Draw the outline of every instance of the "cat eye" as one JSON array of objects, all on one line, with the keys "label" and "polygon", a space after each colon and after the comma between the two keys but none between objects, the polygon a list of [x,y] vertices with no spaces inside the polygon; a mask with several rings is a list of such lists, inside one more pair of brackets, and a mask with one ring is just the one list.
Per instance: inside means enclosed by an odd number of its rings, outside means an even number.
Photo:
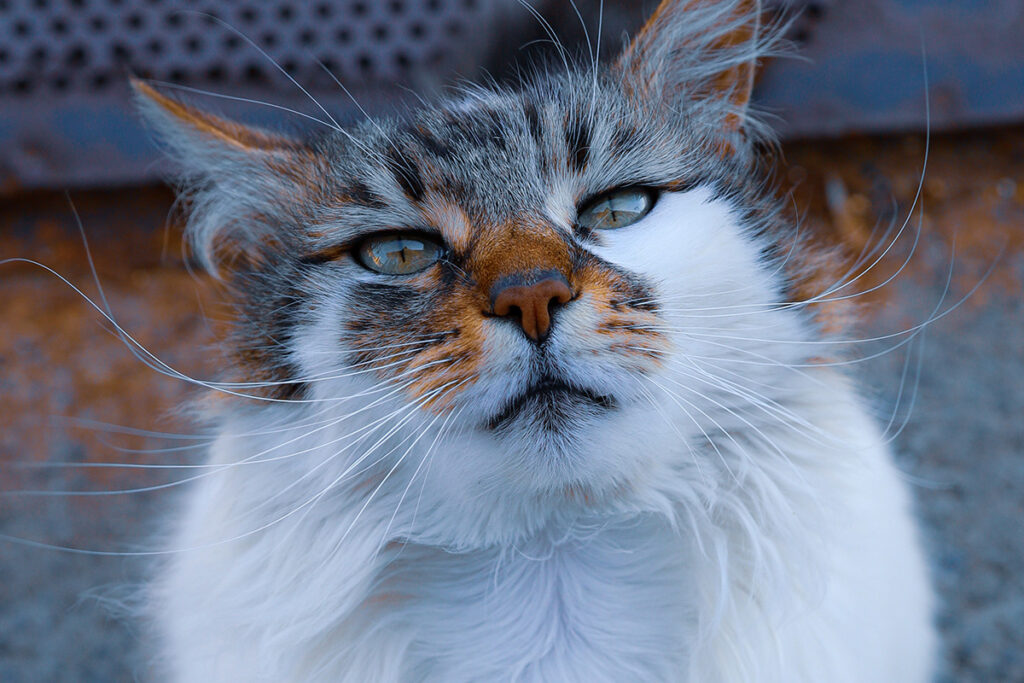
[{"label": "cat eye", "polygon": [[577,219],[577,225],[585,230],[608,230],[626,227],[637,222],[649,213],[653,207],[656,196],[655,191],[647,188],[626,188],[611,191],[599,196],[585,205],[579,212]]},{"label": "cat eye", "polygon": [[444,253],[444,248],[440,243],[426,235],[418,233],[387,233],[366,238],[359,246],[357,252],[357,259],[364,267],[379,273],[391,275],[407,275],[423,271],[441,259]]}]

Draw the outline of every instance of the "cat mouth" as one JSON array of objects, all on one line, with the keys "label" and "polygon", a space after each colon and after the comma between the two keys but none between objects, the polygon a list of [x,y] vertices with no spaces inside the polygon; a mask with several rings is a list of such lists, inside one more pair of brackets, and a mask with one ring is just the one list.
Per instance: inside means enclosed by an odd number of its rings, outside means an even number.
[{"label": "cat mouth", "polygon": [[551,431],[559,431],[575,420],[581,419],[598,412],[614,409],[616,405],[614,398],[596,392],[586,388],[572,385],[555,377],[544,376],[505,404],[501,409],[487,421],[487,429],[494,431],[499,431],[519,419],[530,419],[535,422],[537,427]]}]

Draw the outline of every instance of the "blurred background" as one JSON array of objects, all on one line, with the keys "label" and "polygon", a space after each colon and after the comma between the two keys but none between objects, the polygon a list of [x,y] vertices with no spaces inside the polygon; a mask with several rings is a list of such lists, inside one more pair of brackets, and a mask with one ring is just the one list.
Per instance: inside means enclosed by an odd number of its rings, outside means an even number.
[{"label": "blurred background", "polygon": [[[943,681],[1024,681],[1024,204],[1024,3],[1019,0],[778,0],[767,10],[796,17],[789,31],[794,56],[764,64],[755,97],[782,137],[778,181],[807,227],[859,254],[892,222],[910,226],[864,282],[880,285],[864,307],[864,338],[914,329],[938,311],[953,310],[922,329],[853,348],[857,372],[894,439],[900,466],[915,489],[939,593]],[[586,55],[600,40],[600,58],[612,57],[658,3],[647,0],[554,0],[335,0],[327,1],[0,0],[0,257],[37,259],[92,297],[99,297],[74,212],[81,221],[106,298],[120,324],[164,362],[195,377],[211,377],[218,369],[217,334],[229,317],[222,290],[190,268],[158,150],[132,110],[127,75],[147,77],[202,106],[252,123],[299,131],[316,125],[320,104],[341,122],[390,113],[443,96],[457,80],[506,79],[553,54],[549,30],[572,52]],[[113,681],[147,679],[145,640],[131,620],[119,617],[147,564],[131,553],[145,548],[176,499],[183,470],[106,467],[102,463],[185,464],[196,461],[203,442],[185,408],[196,390],[147,368],[103,324],[98,313],[63,280],[29,263],[7,263],[0,273],[0,681]]]}]

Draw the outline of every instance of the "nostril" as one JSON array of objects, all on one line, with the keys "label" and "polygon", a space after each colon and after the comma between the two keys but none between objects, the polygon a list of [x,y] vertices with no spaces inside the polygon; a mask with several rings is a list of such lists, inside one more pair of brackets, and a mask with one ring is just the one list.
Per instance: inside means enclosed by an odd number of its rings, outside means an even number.
[{"label": "nostril", "polygon": [[492,310],[493,314],[500,317],[506,317],[512,315],[521,317],[522,312],[518,305],[511,302],[512,296],[499,296],[494,302]]}]

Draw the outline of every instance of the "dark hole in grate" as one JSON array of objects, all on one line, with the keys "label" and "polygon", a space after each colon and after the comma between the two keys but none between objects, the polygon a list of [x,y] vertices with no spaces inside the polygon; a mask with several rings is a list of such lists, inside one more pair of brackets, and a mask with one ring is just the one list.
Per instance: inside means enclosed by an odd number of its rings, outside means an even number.
[{"label": "dark hole in grate", "polygon": [[89,62],[87,49],[81,45],[75,45],[67,54],[65,58],[65,63],[70,67],[81,67],[86,65]]},{"label": "dark hole in grate", "polygon": [[321,69],[333,74],[335,74],[338,70],[338,64],[333,58],[327,55],[322,55],[317,58],[321,65]]},{"label": "dark hole in grate", "polygon": [[825,12],[825,8],[820,4],[816,2],[813,2],[808,4],[804,12],[806,17],[811,20],[818,20],[822,18]]},{"label": "dark hole in grate", "polygon": [[205,79],[213,83],[220,83],[226,80],[226,73],[224,68],[220,66],[213,66],[206,70],[205,75]]},{"label": "dark hole in grate", "polygon": [[[195,0],[0,0],[0,31],[0,91],[11,95],[41,92],[84,92],[111,86],[124,77],[124,67],[137,75],[148,73],[158,80],[181,82],[201,87],[203,83],[268,85],[279,83],[276,62],[311,89],[331,83],[319,64],[352,81],[401,78],[420,64],[440,67],[460,45],[453,46],[453,38],[460,41],[475,32],[476,20],[459,18],[458,11],[486,3],[463,0],[309,0],[308,4],[287,0],[262,3],[244,0],[223,3]],[[214,11],[222,14],[223,23],[211,17]],[[259,50],[266,50],[270,59],[259,56]]]},{"label": "dark hole in grate", "polygon": [[262,83],[266,82],[266,75],[263,69],[260,65],[253,63],[248,63],[243,70],[243,76],[244,80],[250,83]]}]

